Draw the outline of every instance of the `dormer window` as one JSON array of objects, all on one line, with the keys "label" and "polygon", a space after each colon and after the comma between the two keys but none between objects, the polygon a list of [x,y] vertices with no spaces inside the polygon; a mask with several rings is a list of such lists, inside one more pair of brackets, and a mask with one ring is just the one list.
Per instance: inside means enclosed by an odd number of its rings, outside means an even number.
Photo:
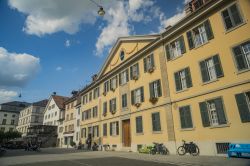
[{"label": "dormer window", "polygon": [[123,61],[125,57],[125,52],[122,50],[120,53],[120,60]]}]

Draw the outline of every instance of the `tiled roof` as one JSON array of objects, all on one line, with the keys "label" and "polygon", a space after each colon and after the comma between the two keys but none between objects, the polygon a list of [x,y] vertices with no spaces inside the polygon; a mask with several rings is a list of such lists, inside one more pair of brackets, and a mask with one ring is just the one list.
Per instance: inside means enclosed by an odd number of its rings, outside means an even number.
[{"label": "tiled roof", "polygon": [[34,106],[46,107],[46,106],[48,102],[48,100],[47,99],[43,100],[42,100],[31,104]]},{"label": "tiled roof", "polygon": [[0,104],[1,105],[6,105],[20,107],[26,107],[30,105],[30,103],[17,101],[11,101],[13,102],[9,102]]},{"label": "tiled roof", "polygon": [[70,98],[64,96],[52,95],[52,97],[54,100],[59,109],[64,109],[64,102]]}]

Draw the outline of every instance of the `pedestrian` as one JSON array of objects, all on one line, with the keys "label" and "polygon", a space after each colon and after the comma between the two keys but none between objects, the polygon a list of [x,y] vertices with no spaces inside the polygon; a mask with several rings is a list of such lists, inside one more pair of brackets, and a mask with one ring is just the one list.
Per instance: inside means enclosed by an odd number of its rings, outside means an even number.
[{"label": "pedestrian", "polygon": [[86,142],[86,143],[88,147],[87,146],[88,150],[91,150],[92,137],[91,134],[89,134],[87,139]]}]

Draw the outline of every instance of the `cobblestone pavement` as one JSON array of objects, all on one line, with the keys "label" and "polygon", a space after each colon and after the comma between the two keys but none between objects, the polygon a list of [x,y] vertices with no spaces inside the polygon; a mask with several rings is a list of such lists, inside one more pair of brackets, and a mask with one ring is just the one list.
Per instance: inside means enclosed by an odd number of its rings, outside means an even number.
[{"label": "cobblestone pavement", "polygon": [[74,165],[93,166],[126,166],[135,166],[139,165],[148,166],[160,166],[164,165],[169,166],[194,166],[198,165],[211,166],[220,166],[224,165],[229,166],[250,166],[250,159],[242,159],[221,157],[201,156],[196,157],[187,155],[186,156],[168,155],[169,156],[141,154],[130,152],[106,152],[100,151],[96,152],[88,151],[81,151],[73,149],[66,149],[50,148],[42,149],[41,152],[26,152],[23,150],[16,150],[8,151],[6,155],[0,158],[0,166],[10,165],[29,166],[41,166],[39,165],[54,166]]}]

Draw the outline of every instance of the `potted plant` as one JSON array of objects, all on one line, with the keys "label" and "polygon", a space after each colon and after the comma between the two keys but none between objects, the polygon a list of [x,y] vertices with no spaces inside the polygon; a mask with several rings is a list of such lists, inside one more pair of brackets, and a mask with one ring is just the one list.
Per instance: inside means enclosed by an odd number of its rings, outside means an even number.
[{"label": "potted plant", "polygon": [[156,97],[152,97],[148,100],[152,103],[155,104],[158,100],[158,98]]}]

